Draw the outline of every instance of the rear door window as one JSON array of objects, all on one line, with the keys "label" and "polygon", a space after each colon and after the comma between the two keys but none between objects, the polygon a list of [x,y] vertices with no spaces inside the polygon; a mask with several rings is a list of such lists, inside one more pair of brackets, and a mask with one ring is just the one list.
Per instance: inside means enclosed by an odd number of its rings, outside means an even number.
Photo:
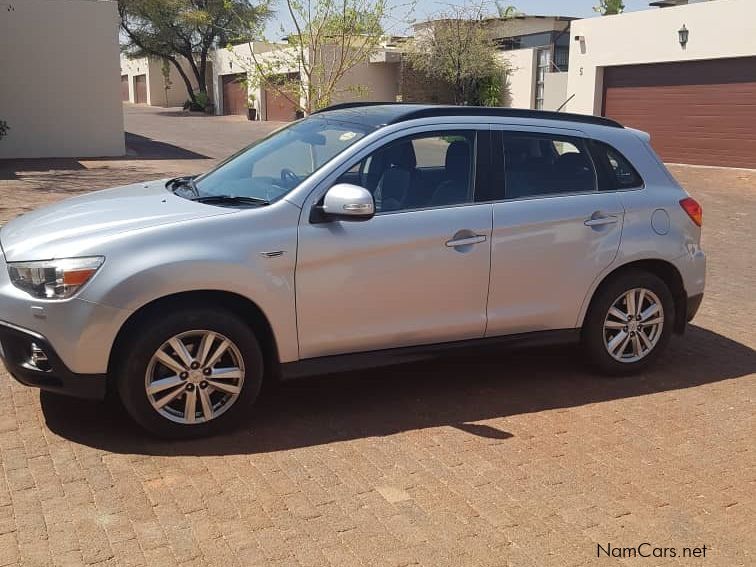
[{"label": "rear door window", "polygon": [[595,140],[591,142],[593,156],[597,167],[599,187],[601,191],[614,190],[633,189],[642,187],[644,184],[642,179],[637,171],[631,164],[618,150],[607,144]]},{"label": "rear door window", "polygon": [[583,139],[548,134],[514,133],[505,133],[503,135],[505,198],[510,199],[535,197],[564,194],[591,192],[597,190],[596,174],[590,154]]}]

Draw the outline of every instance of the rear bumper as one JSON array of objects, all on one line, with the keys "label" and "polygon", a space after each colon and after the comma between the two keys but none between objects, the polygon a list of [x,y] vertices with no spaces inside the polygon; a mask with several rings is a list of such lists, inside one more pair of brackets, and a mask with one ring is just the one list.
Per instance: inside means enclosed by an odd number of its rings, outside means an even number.
[{"label": "rear bumper", "polygon": [[[36,332],[0,320],[0,355],[9,373],[19,382],[25,385],[76,397],[91,399],[103,399],[106,391],[106,376],[102,374],[78,374],[71,371],[62,361],[48,340]],[[38,367],[32,361],[32,348],[33,344],[45,354],[46,362]]]}]

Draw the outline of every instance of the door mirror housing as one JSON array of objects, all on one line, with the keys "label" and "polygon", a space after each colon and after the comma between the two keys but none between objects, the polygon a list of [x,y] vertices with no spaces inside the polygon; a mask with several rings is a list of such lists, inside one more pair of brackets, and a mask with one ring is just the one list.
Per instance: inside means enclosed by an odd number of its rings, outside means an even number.
[{"label": "door mirror housing", "polygon": [[321,205],[315,207],[311,216],[311,222],[326,222],[330,220],[350,220],[357,221],[368,220],[375,215],[375,202],[372,194],[366,189],[360,186],[346,183],[337,183],[326,192]]}]

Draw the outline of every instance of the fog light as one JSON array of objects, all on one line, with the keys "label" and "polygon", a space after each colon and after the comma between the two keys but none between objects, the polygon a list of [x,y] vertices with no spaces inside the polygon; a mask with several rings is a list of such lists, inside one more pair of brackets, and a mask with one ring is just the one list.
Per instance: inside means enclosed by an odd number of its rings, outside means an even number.
[{"label": "fog light", "polygon": [[37,369],[41,371],[47,372],[51,369],[48,357],[44,350],[35,343],[31,343],[31,348],[30,365]]}]

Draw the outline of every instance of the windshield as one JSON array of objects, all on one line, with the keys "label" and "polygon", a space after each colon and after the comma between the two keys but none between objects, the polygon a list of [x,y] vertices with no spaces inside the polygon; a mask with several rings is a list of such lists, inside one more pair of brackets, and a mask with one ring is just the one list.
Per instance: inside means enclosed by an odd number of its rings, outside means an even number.
[{"label": "windshield", "polygon": [[251,198],[271,202],[281,198],[340,152],[366,135],[367,130],[359,125],[315,117],[294,123],[269,135],[234,155],[210,171],[195,180],[196,197],[226,196]]}]

